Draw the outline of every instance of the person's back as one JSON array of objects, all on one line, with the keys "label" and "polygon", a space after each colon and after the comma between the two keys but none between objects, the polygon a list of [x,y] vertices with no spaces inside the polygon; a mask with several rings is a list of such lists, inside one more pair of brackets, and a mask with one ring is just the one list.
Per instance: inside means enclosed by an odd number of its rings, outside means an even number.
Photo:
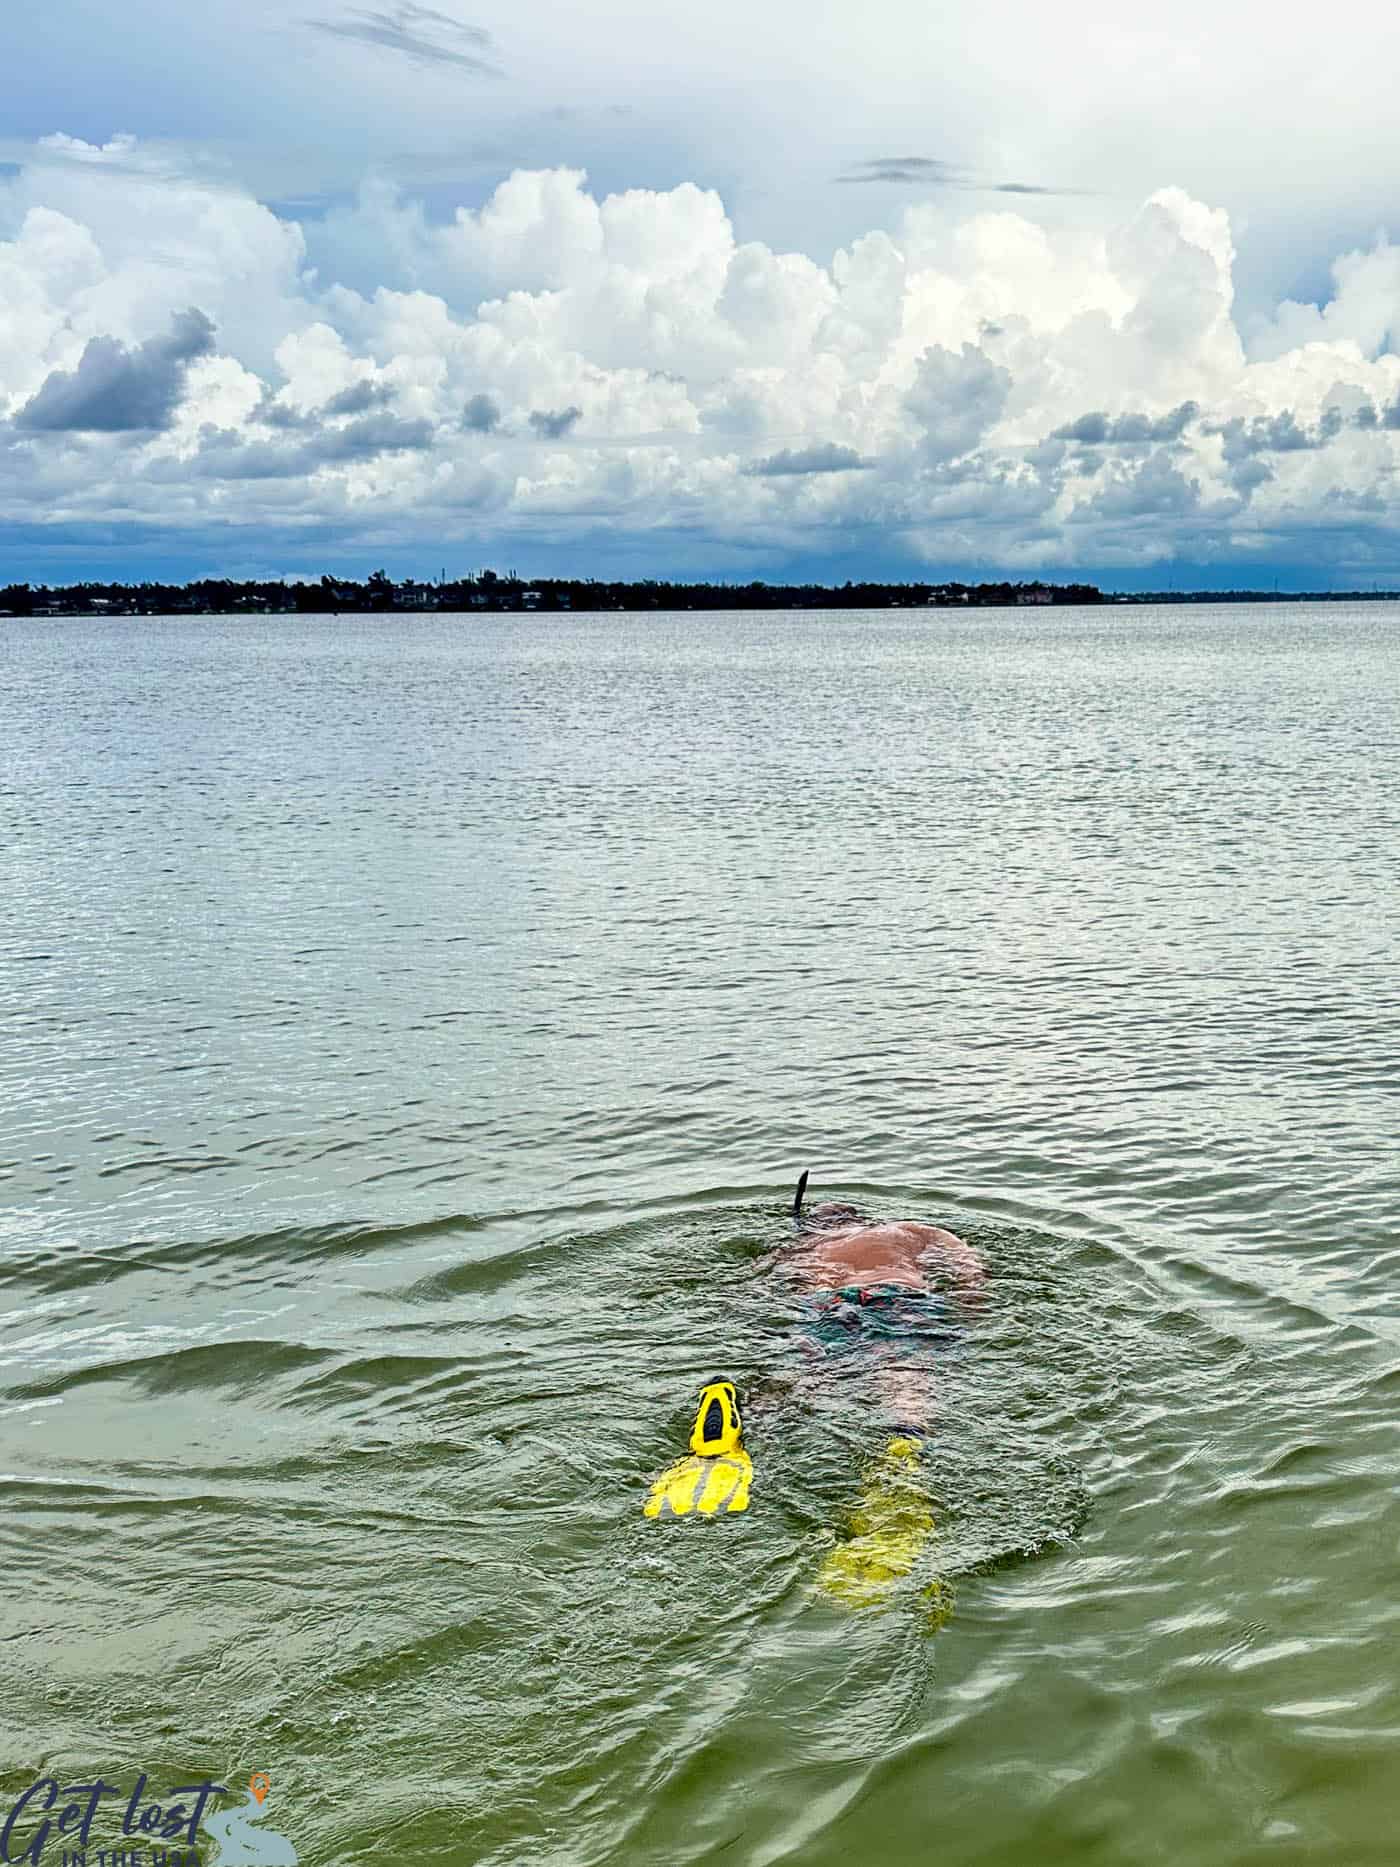
[{"label": "person's back", "polygon": [[856,1219],[840,1225],[802,1233],[787,1262],[796,1280],[808,1291],[844,1286],[901,1285],[925,1291],[936,1282],[944,1282],[964,1296],[982,1288],[985,1278],[980,1258],[964,1240],[944,1228],[912,1221],[870,1222]]},{"label": "person's back", "polygon": [[793,1210],[800,1231],[794,1248],[784,1254],[785,1264],[805,1290],[817,1291],[850,1286],[896,1285],[922,1291],[932,1288],[931,1275],[965,1298],[981,1290],[986,1279],[980,1257],[966,1242],[945,1228],[914,1221],[876,1221],[865,1218],[851,1205],[831,1202],[819,1204],[804,1215],[801,1205],[808,1175],[801,1175]]}]

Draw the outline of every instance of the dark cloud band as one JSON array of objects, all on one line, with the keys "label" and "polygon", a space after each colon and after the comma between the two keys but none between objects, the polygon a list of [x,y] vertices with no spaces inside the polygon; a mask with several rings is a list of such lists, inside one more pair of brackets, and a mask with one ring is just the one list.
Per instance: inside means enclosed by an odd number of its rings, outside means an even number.
[{"label": "dark cloud band", "polygon": [[826,443],[799,450],[786,449],[750,464],[745,470],[751,477],[779,477],[868,470],[874,465],[850,447],[834,443]]},{"label": "dark cloud band", "polygon": [[169,332],[132,348],[109,336],[90,339],[74,371],[54,371],[16,417],[16,426],[35,432],[96,432],[117,433],[159,430],[169,427],[181,397],[189,364],[214,349],[214,325],[202,311],[195,308],[174,315]]},{"label": "dark cloud band", "polygon": [[569,433],[581,417],[582,411],[576,404],[556,411],[537,410],[530,413],[529,420],[531,426],[542,439],[558,439]]}]

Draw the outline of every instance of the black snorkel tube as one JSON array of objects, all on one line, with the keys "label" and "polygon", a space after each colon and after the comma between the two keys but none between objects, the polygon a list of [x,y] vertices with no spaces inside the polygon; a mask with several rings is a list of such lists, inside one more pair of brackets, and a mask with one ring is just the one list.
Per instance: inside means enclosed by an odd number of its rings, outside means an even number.
[{"label": "black snorkel tube", "polygon": [[795,1224],[800,1231],[802,1224],[802,1205],[809,1176],[809,1170],[804,1170],[798,1180],[792,1208],[792,1217]]}]

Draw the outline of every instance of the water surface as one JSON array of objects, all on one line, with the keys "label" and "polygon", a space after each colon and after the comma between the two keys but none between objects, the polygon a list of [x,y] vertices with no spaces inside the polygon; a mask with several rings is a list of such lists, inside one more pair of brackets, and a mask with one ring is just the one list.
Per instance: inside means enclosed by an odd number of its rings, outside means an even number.
[{"label": "water surface", "polygon": [[[1024,612],[175,620],[3,624],[0,1173],[3,1801],[41,1772],[274,1781],[267,1818],[307,1862],[658,1863],[1388,1863],[1394,1860],[1400,1307],[1396,1292],[1400,623],[1381,609],[1325,607]],[[930,1472],[943,1529],[928,1564],[956,1588],[955,1613],[933,1638],[908,1598],[881,1614],[841,1615],[810,1586],[883,1424],[854,1389],[772,1407],[751,1437],[757,1476],[750,1513],[723,1524],[645,1524],[645,1483],[683,1444],[694,1386],[717,1372],[771,1387],[798,1366],[793,1301],[763,1262],[801,1166],[826,1195],[954,1225],[984,1251],[994,1298],[947,1386]]]}]

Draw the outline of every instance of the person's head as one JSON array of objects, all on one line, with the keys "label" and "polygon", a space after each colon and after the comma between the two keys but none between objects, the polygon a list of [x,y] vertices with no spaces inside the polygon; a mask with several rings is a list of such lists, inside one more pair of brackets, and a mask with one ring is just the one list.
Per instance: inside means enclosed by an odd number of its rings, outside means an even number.
[{"label": "person's head", "polygon": [[827,1231],[860,1222],[861,1216],[855,1207],[841,1202],[823,1202],[807,1210],[802,1216],[802,1230],[807,1231]]}]

